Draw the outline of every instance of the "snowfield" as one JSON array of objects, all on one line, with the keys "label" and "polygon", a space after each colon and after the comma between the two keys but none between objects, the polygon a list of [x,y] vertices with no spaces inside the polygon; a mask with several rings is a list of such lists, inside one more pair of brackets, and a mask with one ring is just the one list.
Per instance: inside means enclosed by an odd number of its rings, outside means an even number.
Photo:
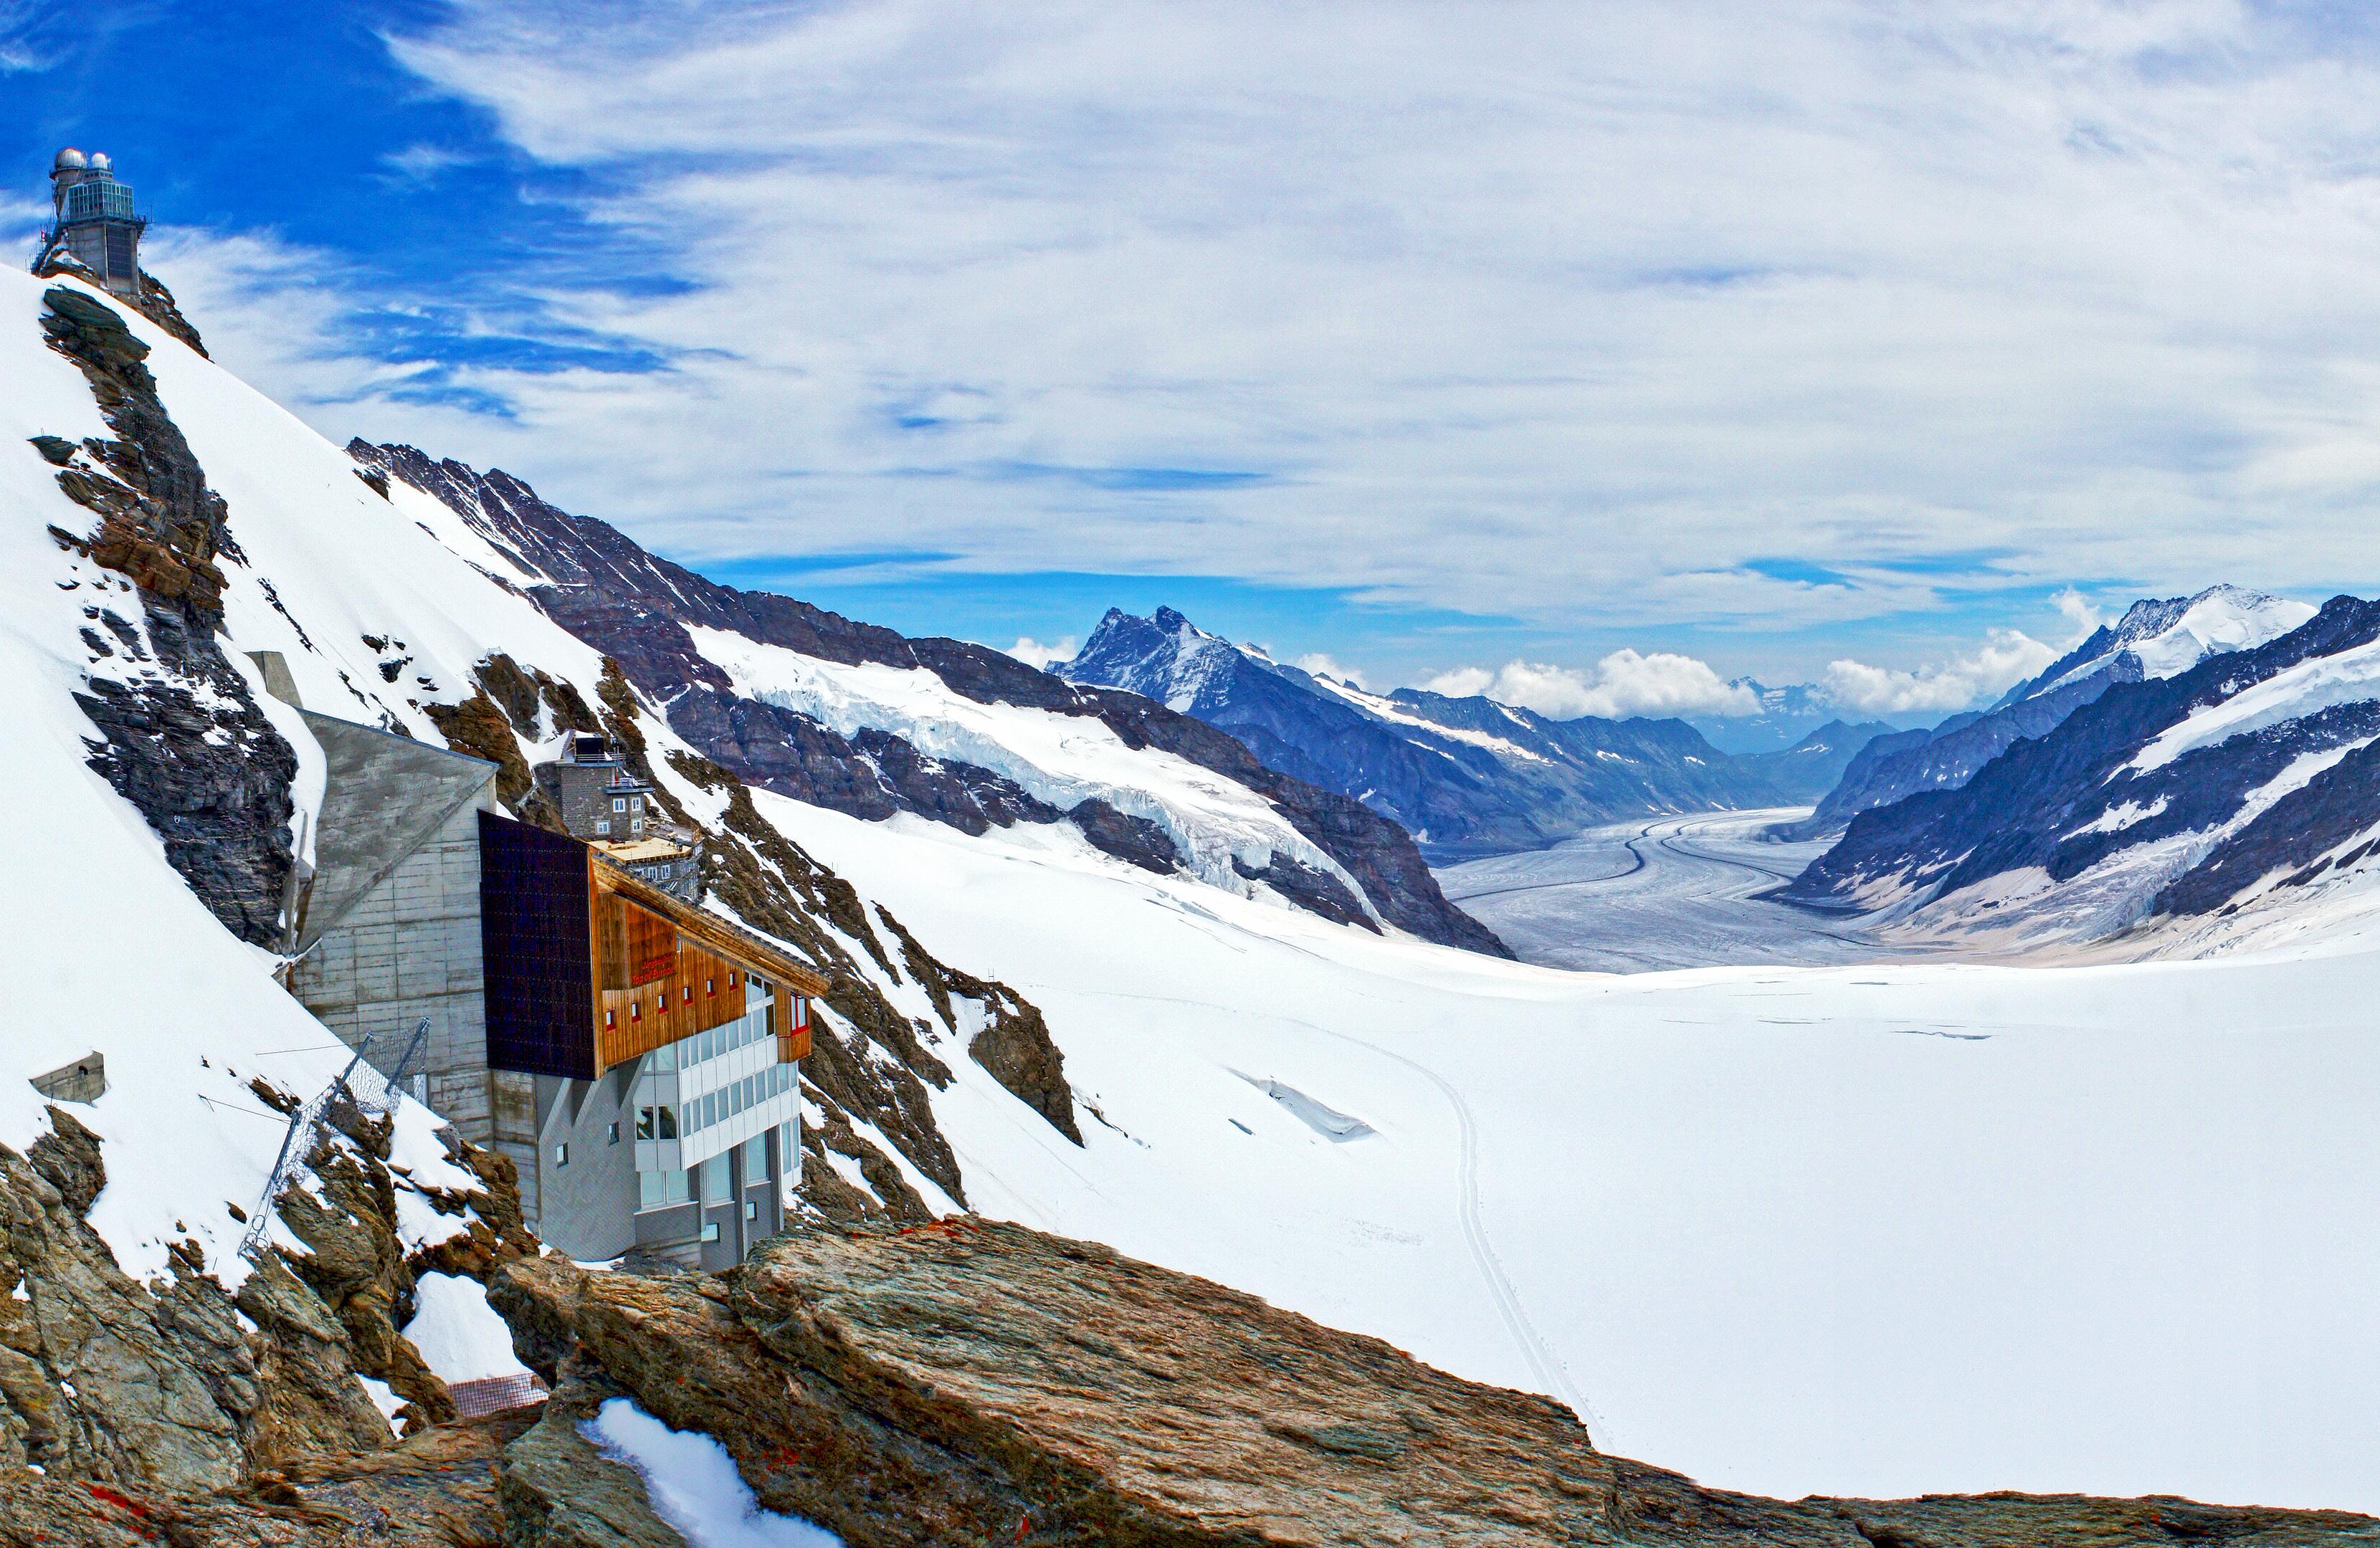
[{"label": "snowfield", "polygon": [[[2367,1142],[2380,1061],[2362,1008],[2373,961],[2356,954],[2047,970],[1944,965],[1709,970],[1611,978],[1516,965],[1344,930],[1083,855],[967,837],[906,817],[877,825],[768,798],[770,818],[964,961],[992,964],[1047,1011],[1077,1092],[1097,1112],[1077,1152],[967,1063],[936,1108],[963,1161],[976,1207],[1232,1283],[1330,1324],[1377,1333],[1455,1373],[1572,1398],[1601,1445],[1735,1489],[1878,1495],[1993,1489],[2178,1494],[2232,1502],[2377,1508],[2380,1362],[2380,1153]],[[1377,1131],[1333,1143],[1245,1078],[1277,1081]]]}]

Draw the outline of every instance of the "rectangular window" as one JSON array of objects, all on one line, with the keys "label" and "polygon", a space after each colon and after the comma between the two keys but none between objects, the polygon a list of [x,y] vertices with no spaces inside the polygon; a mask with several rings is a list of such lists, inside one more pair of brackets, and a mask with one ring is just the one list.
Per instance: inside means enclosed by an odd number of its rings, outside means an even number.
[{"label": "rectangular window", "polygon": [[607,1125],[607,1143],[611,1144],[617,1144],[620,1140],[620,1124],[616,1121],[613,1121]]},{"label": "rectangular window", "polygon": [[731,969],[728,974],[728,984],[731,990],[737,986],[738,974],[735,970]]},{"label": "rectangular window", "polygon": [[554,1164],[558,1168],[568,1166],[570,1161],[569,1145],[565,1143],[555,1145],[553,1156]]},{"label": "rectangular window", "polygon": [[744,1218],[748,1221],[757,1220],[758,1216],[758,1207],[755,1202],[747,1200],[744,1204]]},{"label": "rectangular window", "polygon": [[630,805],[629,809],[633,812],[642,812],[645,805],[645,798],[639,794],[629,798]]},{"label": "rectangular window", "polygon": [[693,991],[690,984],[683,986],[682,993],[683,1001],[690,1002]]},{"label": "rectangular window", "polygon": [[716,992],[715,977],[705,977],[705,992],[707,997],[715,996]]},{"label": "rectangular window", "polygon": [[599,818],[595,823],[595,831],[598,836],[608,836],[611,829],[611,824],[609,818]]},{"label": "rectangular window", "polygon": [[709,1127],[717,1120],[718,1113],[719,1094],[714,1092],[705,1095],[702,1100],[703,1120],[703,1127]]},{"label": "rectangular window", "polygon": [[638,1177],[638,1207],[648,1209],[659,1205],[662,1201],[664,1175],[658,1172],[639,1172]]},{"label": "rectangular window", "polygon": [[626,809],[625,798],[614,797],[612,802],[612,810],[615,813],[625,813]]},{"label": "rectangular window", "polygon": [[645,822],[642,817],[631,817],[629,827],[632,835],[643,832]]},{"label": "rectangular window", "polygon": [[604,1011],[604,1025],[608,1028],[613,1027],[615,1023],[615,1011],[608,1009]]},{"label": "rectangular window", "polygon": [[730,1190],[729,1174],[729,1161],[726,1155],[719,1155],[703,1162],[702,1192],[706,1201],[720,1202],[728,1199]]},{"label": "rectangular window", "polygon": [[767,1175],[766,1135],[757,1135],[744,1143],[744,1180],[748,1185],[765,1180]]},{"label": "rectangular window", "polygon": [[656,1139],[656,1107],[648,1106],[638,1108],[636,1138],[640,1141],[651,1141]]},{"label": "rectangular window", "polygon": [[666,1201],[674,1203],[687,1201],[691,1196],[692,1174],[690,1170],[677,1169],[664,1174]]},{"label": "rectangular window", "polygon": [[713,1221],[703,1224],[699,1240],[706,1243],[718,1241],[721,1237],[721,1229],[718,1222]]}]

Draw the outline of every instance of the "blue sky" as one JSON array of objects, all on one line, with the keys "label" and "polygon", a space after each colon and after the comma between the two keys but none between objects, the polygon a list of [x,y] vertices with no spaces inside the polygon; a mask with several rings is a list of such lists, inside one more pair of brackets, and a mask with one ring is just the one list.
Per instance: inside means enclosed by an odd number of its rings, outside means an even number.
[{"label": "blue sky", "polygon": [[337,439],[358,433],[499,466],[726,580],[780,587],[906,631],[1058,644],[1114,606],[1177,605],[1210,628],[1392,683],[1485,678],[1553,710],[1740,708],[1726,678],[1835,683],[1848,710],[1923,717],[1987,696],[2130,598],[2233,580],[2315,599],[2374,585],[2369,514],[2380,474],[2380,87],[2363,9],[2173,0],[1659,5],[1145,5],[432,3],[0,4],[0,80],[13,224],[27,232],[55,146],[110,150],[155,221],[151,254],[226,361]]}]

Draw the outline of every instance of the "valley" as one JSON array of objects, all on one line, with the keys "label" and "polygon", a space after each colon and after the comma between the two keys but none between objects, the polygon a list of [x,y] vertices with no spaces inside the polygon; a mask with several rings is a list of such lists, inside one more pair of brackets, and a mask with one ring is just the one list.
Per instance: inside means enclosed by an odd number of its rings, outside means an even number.
[{"label": "valley", "polygon": [[1839,964],[1909,957],[1918,949],[1885,940],[1857,920],[1795,908],[1767,898],[1828,847],[1827,841],[1781,841],[1767,837],[1771,828],[1806,817],[1807,808],[1773,808],[1641,819],[1599,826],[1555,847],[1441,866],[1436,873],[1449,900],[1495,931],[1523,961],[1545,966],[1609,973],[1636,973],[1721,965]]}]

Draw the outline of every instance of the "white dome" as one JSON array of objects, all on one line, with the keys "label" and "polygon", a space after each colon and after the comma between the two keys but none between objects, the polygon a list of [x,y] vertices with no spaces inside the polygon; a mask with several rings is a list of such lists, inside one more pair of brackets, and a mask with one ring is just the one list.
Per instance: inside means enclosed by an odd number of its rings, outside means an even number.
[{"label": "white dome", "polygon": [[69,146],[59,151],[54,162],[54,171],[77,170],[84,169],[89,163],[88,158],[78,149]]},{"label": "white dome", "polygon": [[93,152],[89,156],[88,166],[91,171],[112,171],[112,158],[104,152]]}]

